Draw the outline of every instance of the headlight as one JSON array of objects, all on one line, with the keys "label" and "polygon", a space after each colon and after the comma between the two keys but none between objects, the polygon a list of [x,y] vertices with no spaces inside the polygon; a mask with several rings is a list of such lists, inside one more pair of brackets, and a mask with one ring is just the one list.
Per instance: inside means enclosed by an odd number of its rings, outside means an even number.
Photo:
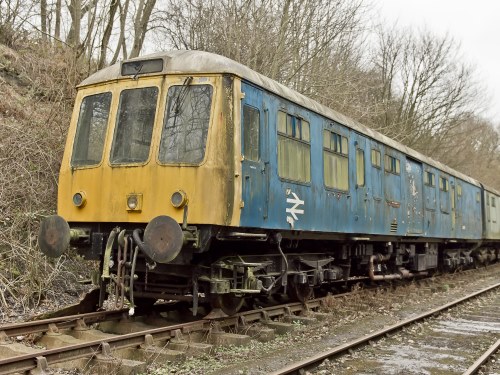
[{"label": "headlight", "polygon": [[185,192],[181,190],[177,190],[179,191],[174,192],[171,197],[171,204],[176,208],[181,208],[186,205],[187,201],[188,201],[187,196]]},{"label": "headlight", "polygon": [[141,211],[142,209],[142,194],[128,194],[127,197],[127,210],[132,211]]},{"label": "headlight", "polygon": [[133,210],[137,208],[137,202],[138,204],[137,197],[135,196],[129,196],[127,200],[127,205],[129,208],[129,209]]},{"label": "headlight", "polygon": [[73,203],[75,206],[80,208],[84,206],[86,202],[86,197],[84,192],[81,191],[74,194],[72,199]]}]

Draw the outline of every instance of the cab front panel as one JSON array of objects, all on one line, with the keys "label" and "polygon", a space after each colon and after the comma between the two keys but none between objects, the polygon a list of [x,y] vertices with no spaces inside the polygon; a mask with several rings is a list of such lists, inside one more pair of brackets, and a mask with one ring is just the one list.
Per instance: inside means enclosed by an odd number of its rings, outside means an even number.
[{"label": "cab front panel", "polygon": [[[234,202],[233,183],[234,170],[232,131],[232,115],[229,104],[232,99],[232,82],[228,79],[223,88],[223,76],[188,77],[184,76],[146,77],[138,80],[130,79],[82,88],[78,93],[61,170],[59,184],[58,213],[69,222],[147,223],[156,216],[168,215],[180,223],[184,220],[184,211],[173,206],[171,199],[175,192],[184,192],[188,203],[187,220],[191,223],[228,225],[232,219]],[[84,202],[80,206],[74,203],[75,193],[83,196]]]}]

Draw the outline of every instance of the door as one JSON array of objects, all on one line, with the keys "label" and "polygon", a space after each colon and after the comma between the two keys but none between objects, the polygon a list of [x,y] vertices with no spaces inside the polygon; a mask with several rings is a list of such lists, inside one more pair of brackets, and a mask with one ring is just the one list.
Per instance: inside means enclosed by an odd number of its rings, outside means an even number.
[{"label": "door", "polygon": [[456,190],[455,186],[452,182],[451,185],[451,228],[453,236],[454,237],[455,237],[456,225],[457,218],[456,203]]},{"label": "door", "polygon": [[355,153],[354,181],[355,185],[353,201],[354,223],[353,232],[361,233],[367,230],[366,225],[369,218],[369,200],[367,184],[367,167],[369,164],[369,153],[367,156],[366,147],[366,139],[357,133],[353,133],[352,136]]},{"label": "door", "polygon": [[406,196],[408,228],[408,233],[415,234],[419,234],[423,233],[424,216],[423,185],[423,168],[421,163],[407,158],[406,162],[405,175]]},{"label": "door", "polygon": [[386,202],[383,199],[383,172],[382,170],[383,146],[375,141],[372,140],[367,142],[368,145],[367,152],[369,152],[369,159],[370,161],[366,167],[367,175],[367,186],[366,190],[368,202],[367,232],[382,234],[386,232],[384,207]]},{"label": "door", "polygon": [[242,82],[242,90],[244,94],[241,107],[241,139],[242,161],[242,196],[243,200],[241,220],[241,226],[258,227],[262,225],[262,221],[267,219],[268,193],[268,185],[267,181],[268,167],[267,159],[265,161],[266,137],[266,121],[265,117],[269,111],[264,111],[263,104],[263,94],[261,90],[249,84]]}]

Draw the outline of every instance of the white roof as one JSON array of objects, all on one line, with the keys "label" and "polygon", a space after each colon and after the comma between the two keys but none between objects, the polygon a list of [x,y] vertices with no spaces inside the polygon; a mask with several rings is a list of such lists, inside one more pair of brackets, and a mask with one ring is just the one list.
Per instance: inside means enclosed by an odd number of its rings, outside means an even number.
[{"label": "white roof", "polygon": [[[419,160],[444,172],[477,186],[481,186],[478,181],[461,173],[410,148],[391,139],[386,136],[355,121],[263,75],[241,64],[230,59],[216,54],[193,50],[177,50],[156,53],[128,60],[127,61],[162,58],[164,62],[162,72],[140,75],[147,76],[166,74],[219,74],[226,73],[235,75],[280,96],[354,130],[405,154],[415,159]],[[130,75],[125,77],[121,75],[121,63],[117,63],[95,73],[83,81],[78,87],[102,83],[122,79],[131,79]]]}]

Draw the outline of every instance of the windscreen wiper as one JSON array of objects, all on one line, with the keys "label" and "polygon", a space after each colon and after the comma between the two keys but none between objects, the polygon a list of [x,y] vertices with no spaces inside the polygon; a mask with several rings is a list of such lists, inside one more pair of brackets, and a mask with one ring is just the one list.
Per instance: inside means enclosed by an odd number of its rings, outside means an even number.
[{"label": "windscreen wiper", "polygon": [[132,79],[135,80],[136,80],[138,76],[141,72],[143,68],[144,64],[142,63],[137,67],[133,67],[136,69],[136,73],[134,75]]},{"label": "windscreen wiper", "polygon": [[181,89],[180,89],[178,94],[173,105],[174,115],[175,117],[179,113],[182,105],[187,96],[188,92],[188,88],[193,79],[193,77],[192,76],[188,76],[184,81]]}]

